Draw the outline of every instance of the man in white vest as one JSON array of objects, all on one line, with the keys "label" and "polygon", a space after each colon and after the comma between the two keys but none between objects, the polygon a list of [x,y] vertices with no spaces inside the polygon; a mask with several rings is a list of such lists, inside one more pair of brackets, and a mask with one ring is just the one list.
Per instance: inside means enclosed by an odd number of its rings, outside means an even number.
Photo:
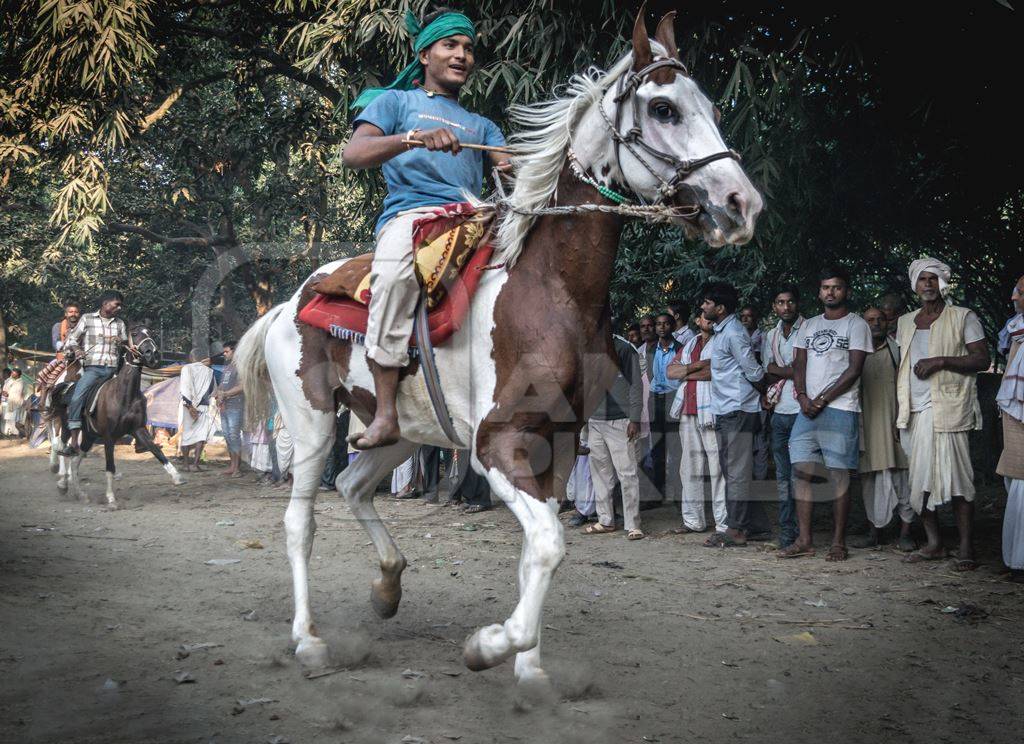
[{"label": "man in white vest", "polygon": [[940,536],[937,509],[944,504],[952,503],[961,540],[955,568],[964,572],[976,568],[972,540],[973,502],[975,493],[968,438],[968,431],[981,428],[981,414],[976,392],[976,375],[989,367],[990,360],[981,323],[974,311],[946,303],[945,297],[950,279],[950,267],[930,256],[911,262],[909,269],[910,284],[923,305],[919,310],[901,316],[898,321],[897,340],[901,350],[901,359],[897,375],[898,427],[902,445],[909,459],[910,494],[912,507],[922,518],[928,540],[926,545],[904,559],[910,563],[942,559],[946,554]]}]

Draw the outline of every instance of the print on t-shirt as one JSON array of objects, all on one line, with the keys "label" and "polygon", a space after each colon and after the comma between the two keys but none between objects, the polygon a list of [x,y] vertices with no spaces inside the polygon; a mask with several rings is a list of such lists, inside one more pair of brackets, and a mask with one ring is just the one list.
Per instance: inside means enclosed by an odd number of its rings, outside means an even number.
[{"label": "print on t-shirt", "polygon": [[[850,350],[869,352],[873,349],[870,330],[866,322],[857,314],[849,313],[841,318],[830,320],[821,315],[815,316],[802,325],[794,347],[805,349],[807,353],[805,375],[806,393],[812,400],[830,389],[848,368]],[[859,384],[855,384],[852,388],[830,402],[829,407],[840,410],[860,412]]]}]

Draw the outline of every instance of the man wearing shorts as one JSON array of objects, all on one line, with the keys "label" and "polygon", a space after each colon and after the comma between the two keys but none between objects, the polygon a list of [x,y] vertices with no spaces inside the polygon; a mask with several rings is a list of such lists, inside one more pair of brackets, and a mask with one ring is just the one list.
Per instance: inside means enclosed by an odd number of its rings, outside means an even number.
[{"label": "man wearing shorts", "polygon": [[794,384],[800,409],[790,437],[790,458],[793,465],[799,536],[793,544],[777,553],[782,559],[814,555],[812,528],[813,505],[812,478],[825,475],[832,486],[834,503],[834,532],[832,544],[826,556],[829,561],[845,561],[849,555],[844,540],[850,505],[850,471],[858,468],[859,456],[860,378],[867,354],[873,349],[870,329],[866,322],[848,309],[849,276],[841,267],[828,267],[820,273],[819,297],[825,308],[824,313],[808,320],[801,326],[794,348]]}]

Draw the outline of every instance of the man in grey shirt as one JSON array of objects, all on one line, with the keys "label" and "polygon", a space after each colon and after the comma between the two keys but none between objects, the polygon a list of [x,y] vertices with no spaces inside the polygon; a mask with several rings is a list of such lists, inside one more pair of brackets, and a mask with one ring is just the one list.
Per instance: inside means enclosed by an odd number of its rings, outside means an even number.
[{"label": "man in grey shirt", "polygon": [[704,288],[701,310],[705,319],[715,324],[711,359],[697,364],[711,367],[712,405],[722,473],[725,477],[728,526],[725,532],[716,532],[705,541],[705,547],[741,547],[747,545],[747,536],[753,524],[764,520],[760,504],[750,500],[750,489],[752,477],[754,436],[760,425],[760,392],[764,387],[764,370],[756,358],[749,333],[742,325],[735,313],[738,302],[737,289],[726,283],[713,283]]}]

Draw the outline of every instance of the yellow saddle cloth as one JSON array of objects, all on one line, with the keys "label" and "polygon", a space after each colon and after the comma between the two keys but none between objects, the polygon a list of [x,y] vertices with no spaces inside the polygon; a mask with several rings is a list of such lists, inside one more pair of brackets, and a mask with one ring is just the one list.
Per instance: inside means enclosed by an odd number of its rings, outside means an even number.
[{"label": "yellow saddle cloth", "polygon": [[[415,273],[420,284],[427,289],[427,310],[433,309],[441,303],[448,291],[478,247],[489,242],[496,210],[489,207],[475,207],[466,202],[438,207],[438,214],[428,215],[414,223],[412,245]],[[370,303],[370,276],[373,254],[369,253],[351,258],[331,274],[312,285],[312,289],[323,295],[350,298],[365,305]]]}]

